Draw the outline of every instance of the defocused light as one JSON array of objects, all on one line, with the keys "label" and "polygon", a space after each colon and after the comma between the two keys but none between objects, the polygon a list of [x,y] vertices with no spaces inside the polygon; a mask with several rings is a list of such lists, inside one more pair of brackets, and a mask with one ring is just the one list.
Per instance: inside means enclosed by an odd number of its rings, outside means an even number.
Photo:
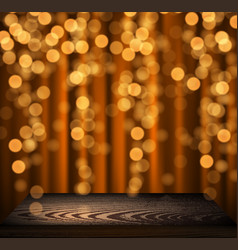
[{"label": "defocused light", "polygon": [[42,187],[38,185],[35,185],[31,187],[30,192],[32,198],[36,199],[40,199],[43,195],[44,192]]},{"label": "defocused light", "polygon": [[197,14],[194,12],[190,12],[186,14],[185,19],[186,23],[191,26],[192,26],[196,25],[199,19]]},{"label": "defocused light", "polygon": [[189,78],[187,82],[187,86],[190,90],[195,91],[200,88],[200,86],[201,84],[199,79],[195,77],[190,77],[192,78]]},{"label": "defocused light", "polygon": [[9,149],[13,152],[19,152],[22,148],[22,144],[20,140],[16,139],[12,139],[9,143],[8,145]]},{"label": "defocused light", "polygon": [[89,99],[85,96],[81,96],[77,98],[76,103],[77,108],[81,109],[79,110],[84,110],[88,108],[90,104]]},{"label": "defocused light", "polygon": [[71,132],[71,136],[73,139],[77,141],[82,139],[84,137],[84,133],[83,129],[79,127],[74,127],[76,128],[73,128]]},{"label": "defocused light", "polygon": [[41,12],[38,16],[38,20],[40,24],[44,25],[48,25],[51,21],[52,18],[51,17],[50,13],[46,12]]},{"label": "defocused light", "polygon": [[40,205],[42,204],[38,202],[34,202],[30,204],[29,209],[29,210],[31,214],[36,216],[41,214],[43,209],[42,205]]},{"label": "defocused light", "polygon": [[230,20],[230,26],[235,29],[237,29],[237,15],[235,15],[231,17]]},{"label": "defocused light", "polygon": [[204,42],[202,38],[200,37],[194,37],[191,41],[190,43],[191,47],[195,50],[199,50],[203,48],[204,44]]},{"label": "defocused light", "polygon": [[218,140],[223,143],[225,143],[229,141],[231,137],[231,134],[229,130],[225,129],[221,129],[221,131],[220,129],[217,135]]},{"label": "defocused light", "polygon": [[47,99],[50,95],[50,89],[46,86],[41,86],[37,89],[37,93],[36,91],[38,97],[43,100]]},{"label": "defocused light", "polygon": [[102,48],[106,47],[108,43],[108,38],[104,35],[100,34],[102,35],[98,35],[95,39],[95,43],[97,47]]},{"label": "defocused light", "polygon": [[213,156],[207,155],[203,155],[200,159],[200,163],[203,168],[209,168],[213,165],[214,161],[212,157]]},{"label": "defocused light", "polygon": [[81,40],[77,42],[75,47],[76,51],[80,54],[84,54],[87,53],[88,49],[89,51],[89,46],[87,42],[83,40]]},{"label": "defocused light", "polygon": [[140,148],[136,147],[134,149],[133,147],[130,151],[130,155],[129,153],[131,159],[134,161],[138,161],[142,159],[143,155],[143,152]]},{"label": "defocused light", "polygon": [[175,67],[171,72],[171,76],[175,81],[179,81],[183,79],[184,77],[184,71],[183,69],[179,67]]},{"label": "defocused light", "polygon": [[17,160],[13,162],[12,165],[12,169],[14,173],[19,174],[23,173],[25,171],[26,167],[24,162],[20,160]]},{"label": "defocused light", "polygon": [[135,140],[141,140],[144,136],[144,130],[140,127],[134,127],[131,131],[131,137]]},{"label": "defocused light", "polygon": [[19,88],[22,84],[22,78],[18,75],[12,75],[9,79],[8,81],[10,86],[13,88]]}]

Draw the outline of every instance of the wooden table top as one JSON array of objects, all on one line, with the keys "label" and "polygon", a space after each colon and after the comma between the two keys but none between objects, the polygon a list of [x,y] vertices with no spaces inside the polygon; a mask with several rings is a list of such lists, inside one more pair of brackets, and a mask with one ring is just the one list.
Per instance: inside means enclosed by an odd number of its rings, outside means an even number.
[{"label": "wooden table top", "polygon": [[[30,195],[8,216],[0,227],[0,237],[236,237],[236,223],[221,210],[214,201],[209,201],[205,199],[203,194],[140,194],[135,197],[130,197],[126,194],[90,194],[85,196],[76,194],[45,194],[39,199],[33,199]],[[42,212],[37,215],[32,214],[29,210],[30,205],[34,202],[40,202],[42,206]]]}]

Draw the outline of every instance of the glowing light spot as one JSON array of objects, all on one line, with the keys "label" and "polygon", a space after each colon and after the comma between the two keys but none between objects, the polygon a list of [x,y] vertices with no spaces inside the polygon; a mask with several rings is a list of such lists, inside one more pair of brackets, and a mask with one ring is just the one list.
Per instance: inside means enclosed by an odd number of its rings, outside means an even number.
[{"label": "glowing light spot", "polygon": [[67,19],[64,24],[65,31],[66,30],[69,32],[73,32],[77,30],[78,26],[77,22],[73,19]]},{"label": "glowing light spot", "polygon": [[95,43],[97,47],[102,48],[106,47],[108,44],[108,40],[107,36],[101,34],[99,35],[95,38]]},{"label": "glowing light spot", "polygon": [[51,33],[56,35],[58,38],[58,39],[62,38],[64,34],[64,30],[61,26],[57,25],[56,24],[53,28],[52,26]]},{"label": "glowing light spot", "polygon": [[142,186],[142,184],[143,184],[141,179],[137,177],[132,177],[129,181],[129,187],[130,191],[134,192],[138,192],[139,190]]},{"label": "glowing light spot", "polygon": [[89,183],[84,181],[82,182],[81,182],[75,185],[75,189],[74,187],[75,192],[83,195],[87,195],[91,190],[91,187]]},{"label": "glowing light spot", "polygon": [[46,44],[50,46],[55,46],[58,42],[58,36],[57,35],[53,33],[50,33],[46,35],[45,40]]},{"label": "glowing light spot", "polygon": [[148,42],[145,42],[141,44],[140,48],[140,52],[144,55],[148,55],[152,53],[153,49],[153,48],[152,44]]},{"label": "glowing light spot", "polygon": [[50,95],[50,89],[46,86],[41,86],[37,89],[37,93],[36,91],[38,97],[43,100],[48,98]]},{"label": "glowing light spot", "polygon": [[213,22],[214,21],[216,16],[215,13],[216,12],[202,12],[202,17],[205,22]]},{"label": "glowing light spot", "polygon": [[210,170],[212,171],[209,171],[207,175],[207,179],[210,183],[215,184],[219,182],[220,180],[220,174],[219,172],[215,170]]},{"label": "glowing light spot", "polygon": [[74,127],[76,128],[73,128],[71,132],[71,136],[73,139],[77,141],[82,139],[84,137],[84,133],[83,129],[79,127]]},{"label": "glowing light spot", "polygon": [[136,38],[137,39],[132,39],[130,42],[130,48],[136,52],[140,51],[140,50],[142,43],[140,39]]},{"label": "glowing light spot", "polygon": [[137,12],[124,12],[125,15],[129,17],[131,17],[135,16]]},{"label": "glowing light spot", "polygon": [[231,17],[229,22],[231,27],[235,29],[237,29],[237,15],[235,15]]},{"label": "glowing light spot", "polygon": [[190,44],[192,48],[192,49],[197,50],[201,50],[203,48],[204,44],[204,42],[202,38],[200,37],[195,37],[191,40]]},{"label": "glowing light spot", "polygon": [[216,91],[219,95],[224,95],[228,93],[229,89],[229,84],[228,86],[227,82],[223,81],[221,81],[217,83],[215,87]]},{"label": "glowing light spot", "polygon": [[215,164],[215,168],[218,172],[223,173],[227,171],[228,169],[228,163],[224,160],[217,160]]},{"label": "glowing light spot", "polygon": [[53,63],[57,62],[60,58],[60,56],[59,52],[55,49],[51,49],[47,51],[46,56],[47,60],[52,63]]},{"label": "glowing light spot", "polygon": [[122,52],[123,48],[123,47],[122,43],[118,41],[115,41],[111,43],[110,46],[110,51],[113,53],[111,54],[118,55]]},{"label": "glowing light spot", "polygon": [[35,185],[31,187],[30,192],[32,198],[36,199],[40,199],[43,195],[44,191],[42,187],[38,185]]},{"label": "glowing light spot", "polygon": [[52,18],[50,14],[51,13],[45,12],[41,12],[38,16],[38,20],[41,25],[47,25],[51,22]]},{"label": "glowing light spot", "polygon": [[196,25],[199,19],[197,14],[194,12],[190,12],[186,14],[185,19],[186,23],[191,26],[192,26]]},{"label": "glowing light spot", "polygon": [[80,177],[84,179],[88,179],[92,174],[92,171],[90,167],[86,165],[81,165],[78,170],[78,173]]},{"label": "glowing light spot", "polygon": [[227,32],[223,31],[218,31],[215,35],[215,41],[220,44],[224,44],[229,40],[229,36],[228,36]]},{"label": "glowing light spot", "polygon": [[29,210],[31,214],[36,216],[41,214],[43,209],[42,205],[40,205],[42,204],[38,202],[34,202],[30,204],[29,209]]},{"label": "glowing light spot", "polygon": [[141,140],[144,136],[144,130],[140,127],[134,127],[131,131],[131,137],[135,140]]},{"label": "glowing light spot", "polygon": [[3,54],[2,59],[4,63],[9,65],[13,64],[16,60],[16,56],[14,52],[10,51],[7,51]]},{"label": "glowing light spot", "polygon": [[24,127],[21,127],[19,132],[20,136],[24,139],[28,139],[32,137],[32,131],[31,127],[27,126],[22,126]]},{"label": "glowing light spot", "polygon": [[45,71],[45,66],[43,62],[39,60],[37,60],[33,62],[31,68],[33,73],[34,72],[35,74],[39,74],[43,73],[44,69]]},{"label": "glowing light spot", "polygon": [[62,52],[65,54],[70,54],[74,52],[74,44],[70,41],[66,41],[62,43],[61,48]]},{"label": "glowing light spot", "polygon": [[141,92],[141,86],[137,83],[131,83],[128,87],[128,93],[132,96],[138,96]]},{"label": "glowing light spot", "polygon": [[199,59],[200,64],[204,67],[208,67],[211,66],[211,65],[213,61],[212,57],[210,56],[212,55],[207,54],[203,54]]},{"label": "glowing light spot", "polygon": [[84,110],[88,108],[90,104],[89,99],[87,97],[83,96],[79,97],[78,97],[76,101],[76,104],[77,108],[81,109],[79,110]]},{"label": "glowing light spot", "polygon": [[77,42],[75,47],[76,51],[80,54],[84,54],[87,53],[87,52],[89,48],[89,46],[87,42],[83,40],[81,40]]},{"label": "glowing light spot", "polygon": [[14,23],[12,24],[11,24],[9,28],[9,32],[14,36],[18,36],[22,31],[22,26],[18,23]]},{"label": "glowing light spot", "polygon": [[175,67],[171,72],[171,76],[175,81],[179,81],[183,79],[184,77],[184,71],[183,69],[179,67]]},{"label": "glowing light spot", "polygon": [[199,79],[195,77],[190,77],[192,78],[189,78],[187,82],[187,86],[190,90],[195,91],[199,89],[201,84]]},{"label": "glowing light spot", "polygon": [[122,58],[126,61],[132,61],[135,57],[135,52],[130,48],[125,48],[122,53]]},{"label": "glowing light spot", "polygon": [[143,152],[140,148],[136,147],[131,149],[129,154],[131,159],[134,161],[138,161],[142,159],[143,155]]},{"label": "glowing light spot", "polygon": [[25,171],[26,167],[24,162],[20,160],[17,160],[13,162],[12,165],[12,169],[14,173],[19,174],[23,173]]},{"label": "glowing light spot", "polygon": [[141,40],[142,40],[142,41],[147,39],[149,37],[149,33],[148,29],[144,28],[145,27],[141,27],[137,29],[136,32],[136,37]]},{"label": "glowing light spot", "polygon": [[30,55],[26,54],[25,54],[21,56],[20,55],[19,61],[19,65],[20,63],[21,67],[26,68],[30,67],[32,63],[32,59]]},{"label": "glowing light spot", "polygon": [[28,153],[32,152],[36,149],[37,145],[36,141],[32,139],[26,139],[23,143],[23,151],[27,153]]},{"label": "glowing light spot", "polygon": [[30,105],[29,109],[29,113],[33,116],[38,116],[42,113],[43,109],[41,105],[42,104],[36,103],[34,103]]},{"label": "glowing light spot", "polygon": [[231,134],[229,130],[225,129],[221,129],[221,131],[220,129],[217,135],[218,140],[223,143],[225,143],[229,141],[231,137]]},{"label": "glowing light spot", "polygon": [[131,108],[131,104],[129,100],[126,98],[122,98],[118,101],[117,105],[118,109],[125,112],[126,111],[130,109]]},{"label": "glowing light spot", "polygon": [[13,152],[19,152],[22,148],[22,144],[20,140],[18,139],[12,139],[9,143],[8,145],[9,149]]},{"label": "glowing light spot", "polygon": [[214,161],[212,157],[213,156],[207,155],[203,155],[200,159],[200,165],[204,168],[209,168],[213,165]]},{"label": "glowing light spot", "polygon": [[15,88],[19,88],[22,84],[22,78],[18,75],[13,75],[9,78],[8,82],[10,86],[10,87]]}]

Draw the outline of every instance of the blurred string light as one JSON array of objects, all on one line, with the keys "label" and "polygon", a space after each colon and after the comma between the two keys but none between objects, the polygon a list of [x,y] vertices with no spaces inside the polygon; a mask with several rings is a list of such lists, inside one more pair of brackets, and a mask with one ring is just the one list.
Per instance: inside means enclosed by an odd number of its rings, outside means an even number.
[{"label": "blurred string light", "polygon": [[[60,143],[55,139],[48,140],[46,128],[47,124],[43,124],[42,117],[44,113],[43,102],[50,97],[52,89],[45,85],[35,88],[32,81],[38,77],[50,77],[61,60],[62,53],[75,60],[70,60],[70,71],[67,76],[65,90],[74,90],[75,102],[70,123],[70,135],[72,139],[72,148],[76,151],[84,150],[91,154],[109,153],[110,147],[107,142],[100,144],[95,140],[94,133],[101,133],[105,126],[94,118],[100,108],[86,90],[94,77],[101,76],[106,73],[113,74],[116,69],[111,56],[119,56],[132,67],[121,72],[118,81],[112,84],[111,92],[118,97],[118,103],[107,103],[105,111],[108,116],[114,117],[120,112],[131,112],[133,118],[125,121],[125,127],[130,137],[131,143],[128,155],[130,162],[130,178],[127,189],[129,193],[139,193],[144,181],[142,174],[150,169],[149,155],[156,150],[157,142],[165,142],[168,138],[168,131],[162,128],[158,128],[156,141],[148,137],[149,132],[155,125],[164,109],[160,96],[173,97],[176,110],[184,110],[187,106],[186,96],[202,90],[205,81],[209,78],[210,83],[200,101],[199,114],[206,117],[206,123],[195,129],[193,136],[184,128],[176,128],[175,135],[181,144],[201,153],[200,162],[201,168],[208,170],[207,179],[209,184],[213,185],[219,182],[223,173],[228,172],[228,163],[223,159],[216,159],[212,154],[214,143],[218,142],[220,153],[236,154],[236,118],[225,121],[227,114],[227,106],[235,100],[235,95],[230,91],[231,81],[237,78],[236,54],[234,50],[236,42],[226,30],[222,30],[220,24],[227,19],[231,29],[237,29],[237,14],[218,12],[184,13],[184,27],[175,26],[168,32],[172,39],[182,39],[184,53],[196,62],[194,72],[188,72],[184,66],[175,66],[176,52],[172,48],[168,37],[158,31],[156,26],[167,12],[155,13],[123,12],[120,20],[113,19],[114,13],[97,13],[81,12],[68,15],[64,22],[59,22],[62,13],[37,12],[21,13],[10,12],[5,14],[3,21],[5,29],[0,31],[0,44],[3,62],[6,66],[10,75],[8,79],[9,90],[5,93],[7,100],[12,101],[16,108],[21,109],[28,120],[19,130],[19,137],[10,139],[8,145],[10,152],[17,153],[22,151],[26,154],[32,154],[30,162],[26,157],[12,162],[12,171],[19,175],[23,174],[31,164],[41,162],[41,157],[35,152],[41,142],[47,140],[50,151],[57,151]],[[90,192],[94,176],[86,158],[80,156],[75,163],[80,181],[75,184],[75,193],[86,194]],[[156,85],[150,85],[150,77],[162,75],[170,77],[173,82],[165,85],[159,81]],[[178,168],[186,167],[188,161],[185,155],[179,154],[174,157],[174,165]],[[8,106],[0,108],[0,119],[9,120],[12,116],[12,109]],[[171,186],[174,182],[174,176],[166,171],[161,178],[162,185]],[[16,191],[22,192],[27,189],[27,184],[23,178],[18,178],[14,185]],[[43,191],[42,186],[32,186],[31,191],[32,197],[36,200]],[[63,130],[65,126],[59,118],[52,123],[53,129],[59,132]],[[35,201],[29,209],[35,214],[42,210],[41,204]],[[215,188],[210,186],[203,190],[208,193],[212,199],[217,197]],[[0,126],[0,139],[5,139],[9,133],[5,127]],[[63,112],[69,112],[69,104],[61,102],[58,109]],[[183,96],[178,97],[176,86],[183,86]],[[222,55],[226,61],[226,68],[223,67],[217,58]],[[202,23],[202,32],[196,33],[196,24]],[[109,36],[102,29],[105,21],[108,26]],[[228,177],[236,182],[234,168]],[[163,63],[158,62],[157,55],[161,51]],[[179,12],[172,15],[183,15]],[[196,138],[197,144],[193,145]],[[118,39],[110,39],[114,36]]]}]

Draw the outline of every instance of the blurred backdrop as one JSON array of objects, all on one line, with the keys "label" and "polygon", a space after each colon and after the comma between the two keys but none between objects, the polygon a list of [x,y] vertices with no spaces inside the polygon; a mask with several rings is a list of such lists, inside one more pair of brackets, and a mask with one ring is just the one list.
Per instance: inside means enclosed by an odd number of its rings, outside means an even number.
[{"label": "blurred backdrop", "polygon": [[127,193],[133,196],[140,192],[151,193],[206,193],[229,215],[236,221],[237,143],[237,84],[237,13],[225,12],[178,12],[174,13],[162,12],[56,12],[0,13],[0,161],[0,215],[1,221],[30,193],[36,200],[29,209],[33,213],[40,213],[42,209],[39,199],[43,192],[60,193],[74,192],[86,195],[91,192],[100,193]]}]

